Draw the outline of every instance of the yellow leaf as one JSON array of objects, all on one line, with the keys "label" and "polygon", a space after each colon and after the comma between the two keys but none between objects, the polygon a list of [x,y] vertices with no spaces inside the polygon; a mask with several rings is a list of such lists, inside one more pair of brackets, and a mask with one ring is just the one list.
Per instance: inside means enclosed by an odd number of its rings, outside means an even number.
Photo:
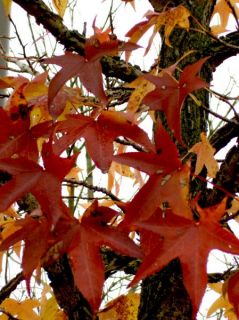
[{"label": "yellow leaf", "polygon": [[47,96],[48,90],[47,86],[45,84],[48,75],[47,72],[45,72],[43,73],[38,75],[24,87],[23,92],[25,97],[28,102],[30,102],[35,99],[42,96]]},{"label": "yellow leaf", "polygon": [[52,118],[49,114],[44,106],[35,106],[30,112],[30,128],[31,128],[36,125],[41,123],[52,119]]},{"label": "yellow leaf", "polygon": [[40,305],[38,300],[34,299],[27,299],[23,301],[18,301],[11,298],[6,298],[0,306],[2,308],[8,312],[12,315],[22,320],[30,320],[28,319],[35,320],[39,320],[39,316],[33,311],[33,309],[39,307]]},{"label": "yellow leaf", "polygon": [[[211,29],[214,34],[217,35],[226,31],[227,31],[227,27],[229,19],[229,17],[232,12],[229,6],[225,0],[218,0],[214,8],[214,10],[212,18],[213,18],[214,15],[219,14],[220,20],[220,24],[211,26]],[[233,5],[236,14],[238,15],[239,13],[239,9],[237,5],[239,2],[238,0],[230,0],[230,3],[232,7]]]},{"label": "yellow leaf", "polygon": [[[142,77],[140,77],[138,78],[130,84],[131,87],[135,86],[135,90],[132,93],[129,99],[127,107],[127,111],[134,113],[136,113],[138,110],[143,99],[146,95],[148,93],[153,90],[155,86],[154,85],[153,83],[147,80]],[[152,72],[150,73],[154,75],[156,74],[155,70],[154,72]]]},{"label": "yellow leaf", "polygon": [[62,17],[63,17],[68,4],[68,0],[52,0],[53,2],[53,4],[55,8],[56,9],[58,14]]},{"label": "yellow leaf", "polygon": [[207,318],[213,315],[218,310],[223,309],[224,311],[223,315],[229,320],[237,320],[237,317],[234,311],[233,307],[230,303],[228,299],[227,293],[224,293],[225,289],[225,284],[227,283],[215,283],[213,284],[209,284],[208,286],[213,290],[220,294],[219,298],[215,300],[208,310],[207,314]]},{"label": "yellow leaf", "polygon": [[139,294],[130,292],[126,295],[122,295],[108,303],[105,309],[100,312],[99,313],[99,320],[137,320],[138,308],[140,300],[140,298]]},{"label": "yellow leaf", "polygon": [[217,161],[214,158],[215,149],[212,147],[207,138],[205,133],[201,133],[200,138],[201,136],[201,142],[196,143],[189,151],[194,153],[197,154],[197,158],[195,171],[195,175],[198,175],[201,171],[205,165],[207,169],[208,176],[212,178],[214,178],[219,169]]},{"label": "yellow leaf", "polygon": [[17,212],[13,207],[14,206],[10,206],[8,209],[1,213],[4,215],[6,215],[12,218],[19,218],[19,216]]},{"label": "yellow leaf", "polygon": [[171,46],[169,39],[169,37],[174,28],[178,25],[178,26],[187,30],[188,32],[189,26],[189,19],[190,13],[184,6],[180,5],[179,6],[167,14],[166,13],[165,22],[165,43],[169,46]]},{"label": "yellow leaf", "polygon": [[9,15],[11,10],[12,0],[1,0],[3,1],[3,5],[5,12],[6,16],[8,16]]},{"label": "yellow leaf", "polygon": [[151,46],[153,39],[157,33],[158,33],[162,26],[164,26],[164,30],[165,42],[168,46],[171,46],[169,39],[170,35],[175,27],[178,26],[187,30],[189,29],[189,19],[190,13],[183,5],[179,5],[178,7],[171,9],[161,13],[159,13],[156,24],[155,23],[153,34],[150,39],[149,42],[148,46],[146,50],[146,54],[149,50],[150,45]]},{"label": "yellow leaf", "polygon": [[54,296],[50,297],[52,298],[46,299],[45,298],[44,304],[41,305],[41,311],[40,316],[41,314],[41,320],[55,320],[57,314],[59,309],[58,305]]}]

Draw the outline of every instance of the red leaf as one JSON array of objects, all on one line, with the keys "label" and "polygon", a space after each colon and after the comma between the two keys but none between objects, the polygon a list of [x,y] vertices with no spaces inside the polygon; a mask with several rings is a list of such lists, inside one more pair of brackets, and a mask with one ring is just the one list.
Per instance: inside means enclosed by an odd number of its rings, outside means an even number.
[{"label": "red leaf", "polygon": [[147,80],[151,81],[156,87],[156,89],[147,94],[143,100],[143,103],[147,104],[152,110],[159,110],[164,111],[166,116],[169,127],[173,131],[175,136],[179,142],[182,142],[181,137],[181,124],[180,120],[181,114],[181,109],[183,105],[185,99],[188,94],[203,87],[207,87],[209,85],[207,83],[196,76],[200,70],[202,66],[208,58],[204,58],[191,65],[185,67],[182,73],[178,83],[171,75],[171,71],[169,68],[163,71],[162,72],[161,76],[155,76],[148,74],[144,76]]},{"label": "red leaf", "polygon": [[117,39],[116,35],[111,33],[111,29],[109,28],[105,31],[103,31],[97,27],[95,26],[95,22],[94,20],[93,27],[94,31],[94,35],[87,39],[85,45],[85,56],[87,60],[92,61],[102,58],[105,55],[116,55],[121,51],[131,51],[141,47],[137,45],[138,44],[128,42],[124,42]]},{"label": "red leaf", "polygon": [[[25,244],[23,253],[22,264],[23,271],[24,277],[26,281],[28,292],[30,295],[30,279],[33,272],[41,263],[41,258],[46,254],[48,247],[49,249],[50,227],[49,223],[46,219],[38,219],[38,223],[36,227],[32,229],[28,229],[28,234],[25,238]],[[37,245],[35,244],[37,240]]]},{"label": "red leaf", "polygon": [[92,206],[87,210],[83,217],[80,225],[70,232],[69,236],[73,236],[71,244],[68,250],[68,254],[73,271],[75,282],[79,289],[90,304],[94,311],[98,310],[100,304],[104,280],[104,267],[100,253],[100,249],[103,245],[109,247],[122,254],[135,257],[142,258],[142,254],[138,246],[123,232],[114,227],[107,224],[107,222],[117,213],[110,209],[105,207],[98,207],[97,202],[94,202]]},{"label": "red leaf", "polygon": [[[60,89],[65,83],[67,81],[73,77],[78,76],[86,89],[92,93],[104,103],[107,104],[107,98],[103,86],[102,69],[100,59],[105,55],[116,55],[120,51],[131,51],[140,47],[139,46],[131,43],[126,43],[113,38],[109,34],[108,30],[105,32],[99,32],[85,41],[85,57],[69,52],[67,52],[63,55],[45,59],[44,58],[43,63],[50,64],[56,64],[62,68],[51,81],[49,87],[49,92],[48,105],[50,106]],[[101,29],[95,28],[96,31]]]},{"label": "red leaf", "polygon": [[136,125],[130,123],[124,113],[111,111],[103,111],[97,119],[97,120],[81,115],[70,115],[67,120],[62,122],[57,126],[56,130],[64,133],[63,137],[56,141],[55,142],[55,153],[61,153],[67,147],[81,137],[83,137],[86,141],[87,150],[97,166],[99,168],[104,172],[108,171],[109,168],[112,161],[113,153],[113,142],[117,137],[122,136],[129,138],[139,144],[143,146],[148,150],[152,151],[154,148],[146,133]]},{"label": "red leaf", "polygon": [[178,215],[187,217],[192,219],[192,214],[188,202],[188,193],[189,173],[189,169],[186,165],[179,170],[172,172],[166,176],[158,174],[154,174],[150,176],[146,184],[142,187],[129,204],[126,210],[125,218],[121,224],[121,228],[129,228],[133,225],[135,221],[142,221],[146,220],[150,218],[157,208],[166,203],[167,203],[170,208]]},{"label": "red leaf", "polygon": [[1,108],[0,111],[0,128],[1,132],[0,145],[0,158],[5,158],[10,157],[15,154],[17,154],[22,157],[25,157],[30,160],[37,161],[39,154],[37,144],[37,139],[40,137],[48,137],[52,130],[52,121],[43,122],[31,128],[30,129],[30,124],[29,119],[24,120],[20,118],[19,120],[14,121],[10,118],[5,110]]},{"label": "red leaf", "polygon": [[[22,263],[23,272],[27,285],[28,292],[30,295],[30,278],[35,268],[40,264],[40,260],[46,252],[49,246],[49,237],[50,233],[48,221],[42,217],[38,219],[27,216],[26,218],[19,220],[15,221],[15,226],[21,228],[16,231],[1,242],[0,251],[6,250],[11,246],[20,241],[23,240],[25,241],[25,247],[24,247]],[[35,244],[37,240],[37,245]]]},{"label": "red leaf", "polygon": [[[164,241],[159,243],[157,247],[148,248],[148,251],[151,251],[144,259],[136,275],[131,284],[133,285],[151,274],[160,270],[169,263],[172,259],[179,258],[181,262],[183,274],[184,283],[192,301],[193,307],[193,318],[195,318],[197,312],[207,285],[207,276],[206,267],[208,255],[211,250],[216,249],[224,251],[228,253],[239,254],[239,240],[230,232],[221,226],[218,221],[218,217],[225,213],[225,200],[218,205],[204,209],[198,208],[200,215],[200,220],[197,222],[175,215],[171,212],[166,211],[166,217],[162,216],[161,211],[157,211],[154,217],[147,222],[135,222],[134,227],[139,230],[147,230],[155,233],[163,237]],[[161,216],[156,218],[157,214]]]},{"label": "red leaf", "polygon": [[[63,178],[75,161],[75,157],[68,159],[56,158],[55,156],[51,156],[52,166],[47,165],[45,170],[34,162],[24,158],[12,159],[0,159],[0,170],[6,171],[12,175],[12,179],[0,187],[0,196],[2,200],[0,204],[0,211],[6,210],[12,203],[20,198],[28,192],[31,192],[36,198],[40,204],[43,213],[50,220],[50,224],[55,225],[58,220],[61,216],[69,215],[61,198],[61,183]],[[58,170],[59,174],[55,175]],[[46,163],[46,159],[44,156],[44,160]]]},{"label": "red leaf", "polygon": [[132,152],[120,154],[113,157],[113,160],[119,163],[133,167],[150,175],[157,173],[157,174],[161,173],[165,174],[170,172],[176,169],[179,169],[182,165],[176,145],[174,144],[166,130],[163,127],[161,123],[157,123],[155,130],[155,142],[157,154],[153,153],[137,152]]},{"label": "red leaf", "polygon": [[94,311],[97,311],[100,305],[102,296],[102,290],[104,282],[104,267],[103,263],[102,258],[99,252],[99,248],[92,243],[87,237],[89,235],[82,231],[81,232],[81,239],[76,247],[70,251],[68,255],[69,257],[72,270],[74,277],[74,281],[76,285],[87,300]]},{"label": "red leaf", "polygon": [[48,143],[44,143],[42,149],[42,156],[45,169],[47,171],[54,175],[59,179],[62,180],[72,168],[74,166],[78,153],[75,154],[69,158],[62,158],[53,153],[53,149],[52,142],[50,139]]},{"label": "red leaf", "polygon": [[78,76],[85,87],[88,91],[93,93],[97,97],[104,103],[107,103],[107,99],[103,87],[102,71],[101,66],[99,60],[91,61],[86,60],[85,58],[79,55],[69,52],[67,52],[63,55],[45,59],[43,63],[50,64],[54,64],[58,65],[62,68],[55,76],[50,82],[49,87],[48,106],[52,104],[53,100],[61,88],[65,83],[67,81],[73,77]]}]

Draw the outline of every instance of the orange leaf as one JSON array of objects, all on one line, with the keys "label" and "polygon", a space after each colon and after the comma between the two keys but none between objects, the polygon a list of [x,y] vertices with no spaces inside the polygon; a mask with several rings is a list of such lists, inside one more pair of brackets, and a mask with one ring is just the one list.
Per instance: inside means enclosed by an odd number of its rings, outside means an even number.
[{"label": "orange leaf", "polygon": [[[220,24],[211,26],[211,30],[213,31],[213,33],[217,35],[226,31],[227,31],[227,26],[229,21],[229,17],[232,12],[231,9],[225,0],[218,0],[214,8],[214,11],[212,17],[212,19],[214,15],[219,14],[220,18]],[[230,4],[234,7],[235,12],[238,16],[239,12],[239,9],[237,5],[239,2],[238,0],[230,0]]]},{"label": "orange leaf", "polygon": [[11,298],[6,298],[1,305],[1,309],[2,308],[11,314],[11,315],[23,320],[31,319],[32,320],[39,320],[39,318],[37,314],[32,310],[40,306],[38,299],[27,299],[22,301],[18,301]]},{"label": "orange leaf", "polygon": [[217,173],[219,168],[217,162],[214,158],[215,149],[213,148],[207,138],[205,133],[200,133],[201,140],[202,141],[197,143],[188,151],[197,154],[197,158],[195,171],[194,174],[196,175],[200,174],[201,170],[202,170],[204,166],[204,164],[207,169],[208,176],[212,178],[215,178],[216,174]]}]

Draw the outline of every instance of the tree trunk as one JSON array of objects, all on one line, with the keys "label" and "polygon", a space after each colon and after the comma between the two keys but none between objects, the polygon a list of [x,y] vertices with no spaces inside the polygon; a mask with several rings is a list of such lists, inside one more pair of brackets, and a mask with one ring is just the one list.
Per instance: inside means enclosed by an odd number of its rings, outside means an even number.
[{"label": "tree trunk", "polygon": [[[180,261],[176,259],[171,262],[159,273],[150,277],[143,281],[142,287],[141,300],[139,310],[139,320],[150,320],[154,319],[161,320],[192,320],[192,309],[190,300],[183,283]],[[204,56],[205,47],[209,47],[212,41],[210,36],[205,33],[201,33],[197,31],[193,31],[192,28],[198,30],[199,26],[195,19],[201,23],[206,30],[209,30],[209,24],[211,15],[216,1],[209,0],[179,1],[158,1],[152,0],[151,3],[156,11],[162,12],[168,6],[173,6],[183,4],[191,13],[193,18],[190,18],[190,32],[183,29],[176,29],[171,35],[170,40],[172,47],[168,46],[163,42],[160,54],[160,67],[165,68],[175,63],[186,53],[193,50],[193,52],[183,59],[179,66],[181,69],[188,64],[194,63]],[[182,137],[187,147],[190,147],[199,141],[201,132],[206,131],[207,125],[207,113],[204,108],[200,107],[189,97],[186,101],[183,107],[181,120],[182,124]],[[201,90],[195,94],[202,106],[209,109],[209,93],[205,90]],[[209,84],[212,79],[212,68],[209,61],[203,69],[200,76]],[[192,183],[190,192],[192,196],[196,194],[198,189],[202,190],[203,184],[197,185]],[[180,148],[181,152],[184,153],[184,148]]]}]

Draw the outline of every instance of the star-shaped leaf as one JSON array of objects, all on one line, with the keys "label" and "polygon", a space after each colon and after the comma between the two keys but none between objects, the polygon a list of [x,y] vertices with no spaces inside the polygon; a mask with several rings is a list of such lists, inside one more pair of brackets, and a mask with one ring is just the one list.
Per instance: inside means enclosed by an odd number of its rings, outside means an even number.
[{"label": "star-shaped leaf", "polygon": [[188,94],[194,91],[204,87],[208,87],[208,84],[197,76],[202,66],[208,58],[204,58],[191,65],[186,66],[183,70],[179,79],[179,81],[172,77],[172,73],[176,66],[170,70],[170,68],[168,68],[162,72],[159,76],[155,76],[148,74],[144,76],[147,80],[151,81],[156,87],[154,90],[147,94],[143,100],[143,102],[149,106],[151,110],[160,110],[164,112],[166,116],[169,127],[173,131],[175,136],[179,142],[182,142],[181,135],[181,111],[184,101]]},{"label": "star-shaped leaf", "polygon": [[70,231],[66,237],[73,238],[67,252],[73,272],[75,283],[81,292],[88,301],[94,311],[98,310],[100,304],[104,280],[104,267],[102,258],[100,254],[100,249],[103,245],[109,247],[122,254],[135,257],[142,258],[143,256],[138,246],[129,238],[127,234],[110,225],[110,220],[117,214],[112,209],[105,207],[99,207],[96,201],[85,213],[80,224]]},{"label": "star-shaped leaf", "polygon": [[63,202],[61,196],[61,184],[64,177],[71,169],[76,159],[77,155],[72,157],[73,158],[66,159],[55,156],[49,146],[51,141],[43,145],[43,158],[45,169],[34,162],[25,158],[20,157],[15,159],[9,158],[0,159],[0,170],[5,171],[12,175],[12,179],[0,187],[0,195],[1,199],[0,206],[0,211],[4,211],[13,203],[30,191],[37,199],[41,207],[43,214],[49,219],[49,223],[54,226],[60,217],[70,215]]},{"label": "star-shaped leaf", "polygon": [[163,240],[156,247],[154,246],[149,254],[144,259],[135,277],[132,282],[133,285],[142,279],[158,271],[168,264],[172,260],[179,257],[182,267],[184,283],[189,294],[193,305],[193,318],[195,318],[197,312],[207,285],[207,275],[206,268],[208,255],[211,250],[216,249],[229,253],[235,254],[239,254],[239,240],[229,231],[222,227],[218,221],[225,212],[225,200],[218,205],[204,209],[197,207],[200,217],[198,222],[174,215],[170,210],[163,216],[160,210],[156,212],[152,219],[147,222],[135,222],[134,227],[139,230],[146,230],[157,233]]},{"label": "star-shaped leaf", "polygon": [[86,140],[86,147],[88,151],[98,168],[100,168],[103,172],[107,172],[112,161],[113,153],[113,142],[117,137],[122,136],[126,137],[143,146],[147,150],[153,151],[154,147],[147,135],[140,127],[130,122],[125,114],[121,112],[109,111],[103,111],[96,120],[90,117],[79,115],[70,115],[67,120],[61,122],[57,125],[56,130],[63,133],[63,137],[55,141],[54,149],[57,154],[63,151],[78,139],[82,137]]}]

